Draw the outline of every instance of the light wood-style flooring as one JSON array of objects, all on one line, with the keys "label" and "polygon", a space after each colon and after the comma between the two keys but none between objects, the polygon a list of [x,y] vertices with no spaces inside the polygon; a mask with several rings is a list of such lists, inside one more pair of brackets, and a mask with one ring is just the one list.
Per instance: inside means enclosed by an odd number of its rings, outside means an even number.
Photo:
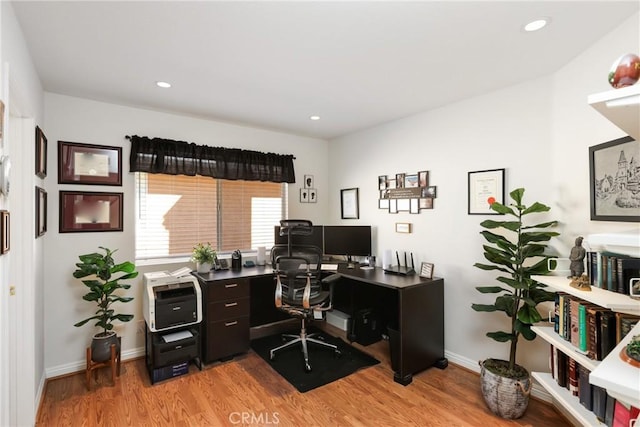
[{"label": "light wood-style flooring", "polygon": [[497,418],[487,409],[482,398],[477,374],[452,364],[444,370],[432,368],[413,376],[413,383],[406,387],[393,382],[387,342],[383,341],[366,347],[357,346],[379,359],[381,363],[314,390],[301,394],[258,356],[252,352],[227,362],[203,366],[202,373],[193,366],[187,375],[151,385],[143,358],[123,363],[121,375],[113,386],[107,369],[100,373],[90,392],[86,390],[84,373],[48,381],[37,419],[37,426],[296,426],[487,426],[566,426],[570,425],[551,405],[532,399],[524,417],[514,421]]}]

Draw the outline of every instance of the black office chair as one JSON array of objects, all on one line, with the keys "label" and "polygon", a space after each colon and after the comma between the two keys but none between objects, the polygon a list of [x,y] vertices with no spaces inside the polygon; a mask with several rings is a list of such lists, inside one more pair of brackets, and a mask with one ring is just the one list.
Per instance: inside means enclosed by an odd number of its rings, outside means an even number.
[{"label": "black office chair", "polygon": [[[275,245],[271,251],[271,258],[276,280],[275,303],[276,307],[294,317],[301,319],[301,329],[299,335],[289,334],[284,334],[282,339],[290,339],[285,344],[270,350],[270,359],[274,359],[277,352],[301,343],[306,372],[312,371],[309,361],[307,344],[312,343],[332,349],[338,357],[341,353],[336,346],[316,338],[316,333],[306,334],[306,320],[313,319],[314,313],[321,313],[332,308],[333,285],[340,276],[335,274],[322,280],[320,276],[323,251],[320,247],[309,245],[296,245],[292,243],[293,236],[300,235],[310,235],[313,230],[311,221],[305,220],[281,220],[280,225],[280,234],[288,236],[288,245]],[[323,284],[328,284],[329,290],[323,290]]]}]

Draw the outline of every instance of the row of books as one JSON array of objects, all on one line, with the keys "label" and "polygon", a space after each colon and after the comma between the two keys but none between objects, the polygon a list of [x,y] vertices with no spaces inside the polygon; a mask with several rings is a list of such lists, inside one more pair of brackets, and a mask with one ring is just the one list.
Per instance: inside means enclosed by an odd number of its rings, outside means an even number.
[{"label": "row of books", "polygon": [[578,350],[593,360],[603,360],[629,331],[640,321],[640,317],[622,313],[617,313],[564,292],[557,292],[555,298],[554,329],[561,337],[570,342]]},{"label": "row of books", "polygon": [[591,286],[623,294],[630,295],[630,280],[634,278],[640,278],[640,258],[608,252],[597,252],[593,251],[586,254],[587,266],[586,272],[588,274]]},{"label": "row of books", "polygon": [[560,387],[564,387],[579,399],[580,404],[593,413],[603,423],[610,427],[628,427],[634,425],[639,416],[639,409],[616,400],[607,394],[606,389],[590,384],[589,379],[590,371],[551,344],[550,363],[551,374]]}]

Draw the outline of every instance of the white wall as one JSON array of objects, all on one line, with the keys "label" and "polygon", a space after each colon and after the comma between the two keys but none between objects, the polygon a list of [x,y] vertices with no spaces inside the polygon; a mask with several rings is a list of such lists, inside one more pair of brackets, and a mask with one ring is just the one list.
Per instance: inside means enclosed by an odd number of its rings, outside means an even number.
[{"label": "white wall", "polygon": [[[94,307],[80,299],[85,292],[83,284],[71,277],[78,255],[94,251],[100,246],[118,249],[117,260],[133,260],[135,223],[134,212],[135,201],[134,174],[128,172],[130,145],[124,135],[135,135],[182,140],[202,144],[295,155],[296,184],[290,185],[289,210],[291,217],[304,217],[321,224],[327,217],[326,203],[300,204],[298,191],[303,185],[303,174],[314,175],[320,202],[326,197],[328,185],[328,143],[322,140],[159,112],[46,93],[45,106],[47,113],[45,131],[49,141],[49,157],[48,168],[54,176],[57,169],[57,140],[123,147],[123,187],[58,185],[56,179],[46,179],[46,189],[49,195],[49,230],[47,234],[45,271],[47,277],[45,286],[46,350],[45,365],[49,376],[75,371],[82,365],[85,349],[95,331],[90,325],[75,329],[73,324],[93,313]],[[59,190],[124,191],[124,232],[58,234],[58,194]],[[121,308],[136,315],[135,320],[117,327],[119,334],[123,336],[123,357],[137,354],[144,345],[144,337],[136,334],[135,321],[142,319],[141,274],[130,291],[136,300]],[[167,266],[144,267],[139,271],[153,271]]]},{"label": "white wall", "polygon": [[[560,256],[567,256],[576,236],[602,231],[638,230],[638,226],[631,223],[594,222],[589,219],[588,147],[621,136],[622,132],[587,105],[587,95],[609,89],[606,78],[612,62],[622,53],[639,51],[638,14],[553,75],[389,123],[330,141],[331,172],[329,186],[332,194],[330,212],[332,221],[339,222],[339,189],[355,187],[360,189],[360,221],[341,221],[371,224],[378,230],[374,249],[379,261],[385,249],[413,251],[417,266],[423,261],[434,262],[436,275],[445,279],[445,348],[449,357],[472,368],[477,367],[476,361],[489,357],[508,357],[508,345],[496,343],[485,336],[485,332],[508,328],[508,321],[502,313],[477,313],[471,309],[471,303],[491,301],[476,291],[475,287],[492,283],[494,275],[473,267],[473,263],[483,261],[479,223],[489,216],[467,215],[467,179],[469,171],[505,168],[507,193],[516,187],[525,187],[525,203],[539,201],[552,206],[551,212],[539,219],[559,219],[561,236],[551,244]],[[413,173],[428,169],[430,184],[438,187],[433,210],[423,210],[418,216],[407,213],[391,214],[378,209],[377,176],[401,173]],[[548,346],[542,339],[519,345],[518,361],[530,370],[547,370]],[[410,222],[413,227],[413,234],[396,234],[394,228],[395,222]]]},{"label": "white wall", "polygon": [[[0,64],[2,68],[2,85],[0,97],[6,105],[5,130],[0,152],[12,156],[11,180],[12,190],[7,198],[0,196],[0,208],[9,210],[11,214],[11,249],[0,261],[0,308],[2,319],[0,323],[0,345],[2,352],[0,359],[0,383],[2,387],[0,407],[0,425],[8,424],[7,420],[14,424],[25,425],[34,423],[39,398],[44,386],[44,350],[43,269],[44,247],[42,239],[35,239],[35,216],[34,187],[42,182],[34,173],[35,144],[34,139],[35,125],[43,122],[43,93],[41,84],[10,3],[1,1],[1,41]],[[6,394],[7,374],[5,370],[7,358],[10,362],[11,385],[10,396]],[[9,296],[9,286],[15,286],[15,296]],[[12,401],[10,410],[7,406],[7,396]],[[6,318],[7,306],[10,318]],[[6,334],[8,325],[9,342]]]}]

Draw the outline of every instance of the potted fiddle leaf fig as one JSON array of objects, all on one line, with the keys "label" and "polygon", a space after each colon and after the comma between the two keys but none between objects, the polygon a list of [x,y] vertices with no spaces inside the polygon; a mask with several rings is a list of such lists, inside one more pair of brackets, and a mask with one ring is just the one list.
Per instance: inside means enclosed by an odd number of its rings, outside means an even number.
[{"label": "potted fiddle leaf fig", "polygon": [[547,259],[554,258],[547,254],[547,242],[560,233],[546,230],[557,225],[557,221],[549,221],[531,225],[525,222],[529,216],[550,211],[549,207],[537,201],[527,207],[523,201],[524,189],[518,188],[509,193],[513,202],[507,206],[496,202],[490,205],[491,210],[509,217],[502,221],[486,220],[480,224],[485,230],[481,232],[486,242],[483,246],[484,256],[488,263],[475,263],[474,266],[483,270],[498,272],[498,285],[489,285],[477,287],[478,291],[484,294],[496,294],[495,301],[491,304],[472,304],[472,308],[479,312],[503,312],[509,320],[508,329],[504,331],[487,332],[487,336],[499,342],[510,343],[509,360],[487,359],[481,362],[481,382],[483,395],[488,407],[496,414],[504,418],[513,419],[521,417],[527,409],[531,380],[529,373],[526,369],[516,363],[517,346],[520,339],[532,340],[537,336],[530,326],[543,319],[537,308],[538,303],[554,300],[554,294],[543,289],[544,285],[533,280],[531,276],[549,274]]},{"label": "potted fiddle leaf fig", "polygon": [[131,285],[121,283],[121,281],[134,278],[138,275],[134,264],[128,261],[116,264],[112,254],[117,250],[113,250],[99,246],[105,253],[92,253],[79,256],[80,262],[75,264],[77,268],[73,273],[73,277],[85,280],[81,281],[89,290],[82,298],[97,305],[97,309],[94,315],[73,325],[79,327],[93,320],[97,321],[93,324],[101,329],[94,335],[91,345],[93,361],[98,362],[107,361],[110,357],[110,345],[115,344],[119,352],[120,342],[113,328],[113,321],[127,322],[133,319],[134,315],[117,313],[113,307],[113,303],[128,303],[134,298],[115,294],[120,289],[129,289]]}]

